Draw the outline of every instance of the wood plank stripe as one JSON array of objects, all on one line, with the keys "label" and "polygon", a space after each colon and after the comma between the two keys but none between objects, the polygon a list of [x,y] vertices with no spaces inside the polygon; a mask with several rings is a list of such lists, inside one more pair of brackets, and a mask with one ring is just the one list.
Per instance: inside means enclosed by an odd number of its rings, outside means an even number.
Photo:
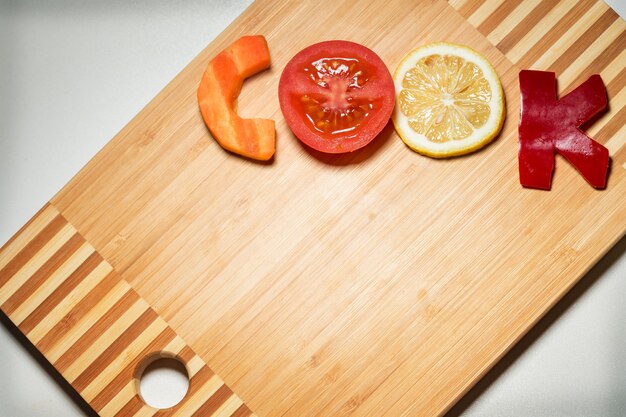
[{"label": "wood plank stripe", "polygon": [[[195,377],[191,378],[188,393],[176,409],[165,410],[160,413],[160,417],[180,417],[182,410],[186,410],[189,403],[193,402],[195,398],[200,396],[205,399],[210,397],[223,383],[209,368],[205,366],[197,373]],[[191,413],[187,413],[188,416],[196,410],[194,409]]]},{"label": "wood plank stripe", "polygon": [[613,117],[616,111],[608,111],[610,112],[605,112],[598,118],[592,121],[590,126],[588,126],[588,123],[582,126],[582,130],[584,130],[587,135],[595,139],[599,142],[602,143],[606,142],[606,140],[602,142],[596,139],[599,132]]},{"label": "wood plank stripe", "polygon": [[[173,354],[180,358],[181,352],[185,349],[190,349],[182,339],[178,336],[162,349],[165,353],[169,354]],[[185,359],[181,359],[186,363],[188,361]]]},{"label": "wood plank stripe", "polygon": [[0,250],[0,271],[14,258],[48,225],[51,221],[59,215],[59,213],[54,207],[49,204],[47,204],[32,218],[12,237],[6,242]]},{"label": "wood plank stripe", "polygon": [[180,351],[179,355],[182,360],[186,363],[189,363],[195,355],[195,353],[190,347],[186,346]]},{"label": "wood plank stripe", "polygon": [[211,416],[215,414],[226,402],[233,394],[231,390],[225,385],[222,385],[209,399],[209,400],[203,403],[191,417],[202,417]]},{"label": "wood plank stripe", "polygon": [[509,16],[518,5],[519,3],[515,1],[504,1],[490,14],[477,28],[482,34],[486,36],[490,34],[497,26]]},{"label": "wood plank stripe", "polygon": [[230,416],[244,403],[239,397],[235,395],[231,395],[212,415],[216,417]]},{"label": "wood plank stripe", "polygon": [[[191,417],[196,411],[200,407],[207,401],[224,385],[222,380],[214,374],[210,379],[200,386],[196,392],[191,395],[188,395],[180,406],[173,412],[172,417]],[[169,416],[169,413],[164,413],[162,417]],[[206,367],[197,375],[200,375],[206,369]]]},{"label": "wood plank stripe", "polygon": [[205,364],[199,356],[195,355],[194,356],[188,363],[187,361],[187,366],[190,378],[194,377],[205,365]]},{"label": "wood plank stripe", "polygon": [[102,257],[93,251],[82,264],[76,269],[69,274],[68,278],[55,288],[52,286],[50,295],[40,303],[35,303],[36,307],[20,324],[20,330],[27,335],[55,308],[65,299],[74,288],[82,282],[84,278],[88,275],[102,262]]},{"label": "wood plank stripe", "polygon": [[56,252],[62,248],[67,241],[71,239],[75,232],[71,226],[66,225],[42,247],[40,251],[24,264],[22,268],[12,277],[0,291],[0,304],[4,303],[38,271]]},{"label": "wood plank stripe", "polygon": [[[97,285],[112,273],[112,267],[107,262],[102,262],[90,273],[74,286],[71,285],[72,278],[65,282],[71,291],[63,299],[62,296],[65,289],[60,286],[58,290],[59,294],[54,294],[49,298],[58,300],[62,298],[62,301],[56,305],[52,311],[42,319],[36,327],[27,334],[32,342],[36,344],[58,323]],[[46,305],[47,301],[40,306],[42,307]]]},{"label": "wood plank stripe", "polygon": [[9,279],[13,276],[38,252],[47,244],[49,243],[52,237],[58,234],[67,223],[62,216],[58,215],[46,224],[40,232],[31,240],[12,258],[5,258],[4,262],[5,264],[0,271],[0,288],[4,286]]},{"label": "wood plank stripe", "polygon": [[[576,20],[572,22],[570,26],[563,28],[564,30],[549,48],[546,48],[544,53],[537,61],[532,64],[532,67],[538,69],[545,69],[550,67],[561,55],[561,51],[565,51],[577,42],[578,37],[592,26],[592,24],[604,14],[608,7],[601,1],[592,4],[588,10],[583,10],[584,14]],[[516,58],[512,56],[510,58]]]},{"label": "wood plank stripe", "polygon": [[462,16],[466,18],[470,16],[472,14],[483,4],[484,0],[467,0],[458,10],[458,11]]},{"label": "wood plank stripe", "polygon": [[149,307],[134,291],[130,291],[118,302],[110,312],[100,317],[97,323],[61,356],[54,364],[55,368],[61,372],[67,379],[71,381],[80,374],[86,365],[91,362],[86,359],[96,357],[109,346],[111,342],[117,338],[126,328],[128,324],[133,322],[143,314]]},{"label": "wood plank stripe", "polygon": [[[67,223],[63,217],[57,216],[31,241],[13,258],[9,260],[0,273],[0,305],[2,305],[10,295],[20,287],[28,277],[32,276],[36,270],[44,264],[51,256],[43,256],[35,258],[35,265],[25,271],[22,271],[28,266],[28,262],[33,260],[33,257],[40,252],[47,253],[51,251],[50,255],[54,254],[70,238],[73,233],[64,240],[62,238],[66,236],[72,229]],[[24,277],[22,281],[15,284],[13,290],[5,288],[8,282],[19,273]],[[60,237],[62,241],[57,248],[54,243],[58,243]]]},{"label": "wood plank stripe", "polygon": [[467,19],[469,23],[476,27],[480,26],[489,16],[492,12],[502,5],[503,0],[485,0],[481,6]]},{"label": "wood plank stripe", "polygon": [[112,401],[116,394],[122,390],[127,382],[135,378],[135,372],[143,360],[150,356],[163,350],[167,344],[171,343],[178,336],[171,328],[167,327],[140,352],[130,359],[126,366],[118,368],[118,373],[109,384],[97,394],[89,404],[98,412],[111,401]]},{"label": "wood plank stripe", "polygon": [[[136,416],[138,412],[145,407],[145,403],[137,396],[135,395],[121,408],[119,412],[114,415],[117,417],[132,417]],[[155,414],[156,410],[148,410]]]},{"label": "wood plank stripe", "polygon": [[624,146],[624,139],[626,136],[626,126],[620,130],[622,142],[622,146],[618,148],[618,149],[613,156],[613,163],[616,167],[621,165],[626,170],[626,146]]},{"label": "wood plank stripe", "polygon": [[[626,143],[626,123],[624,123],[624,117],[626,117],[626,108],[622,108],[619,112],[622,118],[621,120],[617,117],[612,120],[616,124],[610,128],[615,130],[610,137],[610,138],[604,145],[609,151],[610,156],[617,155]],[[599,135],[600,140],[605,139],[601,131]],[[611,125],[609,123],[607,126]],[[609,136],[608,134],[605,136]]]},{"label": "wood plank stripe", "polygon": [[132,417],[151,417],[158,414],[160,412],[159,411],[150,407],[146,405],[145,405]]},{"label": "wood plank stripe", "polygon": [[[81,321],[89,312],[93,308],[98,308],[98,303],[105,300],[108,295],[117,288],[120,278],[115,272],[111,272],[102,281],[83,298],[60,320],[42,337],[40,341],[36,343],[38,350],[45,352],[52,348],[56,341],[61,339],[71,330],[79,325]],[[118,298],[111,302],[111,306]],[[123,295],[120,291],[119,296]]]},{"label": "wood plank stripe", "polygon": [[549,49],[554,48],[556,43],[567,30],[577,22],[580,18],[597,0],[583,0],[578,2],[565,1],[561,3],[556,7],[523,38],[522,41],[534,45],[516,62],[520,68],[533,68],[543,70],[547,67],[541,67],[537,62]]},{"label": "wood plank stripe", "polygon": [[113,416],[119,413],[120,411],[133,397],[137,395],[136,391],[137,381],[130,379],[122,389],[118,391],[112,399],[103,407],[100,410],[96,410],[92,405],[92,408],[97,411],[100,416]]},{"label": "wood plank stripe", "polygon": [[90,308],[86,315],[78,321],[76,325],[67,330],[64,336],[52,341],[52,346],[45,353],[47,359],[54,364],[61,360],[63,354],[65,354],[69,346],[72,355],[79,355],[87,349],[89,338],[84,336],[93,329],[96,334],[103,332],[117,318],[137,301],[138,297],[136,294],[125,281],[119,281],[111,290],[107,295],[92,308]]},{"label": "wood plank stripe", "polygon": [[76,234],[67,242],[36,272],[19,288],[12,294],[2,306],[2,310],[10,317],[17,308],[37,289],[58,269],[73,255],[80,246],[84,244],[84,239],[78,234]]},{"label": "wood plank stripe", "polygon": [[57,306],[73,288],[81,282],[102,260],[99,256],[93,252],[93,248],[87,244],[83,244],[61,268],[57,269],[51,277],[18,308],[12,316],[12,320],[19,324],[20,330],[27,334],[47,316],[53,308]]},{"label": "wood plank stripe", "polygon": [[488,39],[492,44],[497,46],[507,35],[512,29],[518,26],[523,20],[540,2],[540,0],[535,1],[533,0],[526,0],[521,2],[517,2],[518,6],[487,36]]},{"label": "wood plank stripe", "polygon": [[[572,90],[583,81],[593,74],[599,73],[621,53],[626,47],[626,34],[625,27],[626,23],[620,19],[615,22],[609,29],[602,34],[587,51],[585,55],[580,57],[565,70],[561,77],[563,84],[567,86],[565,90],[567,92]],[[591,57],[595,57],[591,63],[588,62]]]},{"label": "wood plank stripe", "polygon": [[467,1],[468,0],[449,0],[449,4],[456,10],[458,11]]},{"label": "wood plank stripe", "polygon": [[[511,29],[497,45],[497,48],[509,57],[509,53],[518,44],[523,45],[523,37],[545,17],[548,13],[551,10],[558,4],[558,0],[547,0],[539,2],[512,30]],[[516,58],[513,62],[517,62]]]},{"label": "wood plank stripe", "polygon": [[253,415],[251,410],[244,404],[242,404],[232,415],[232,417],[249,417]]},{"label": "wood plank stripe", "polygon": [[75,389],[82,393],[89,384],[99,375],[134,342],[157,320],[158,316],[150,307],[123,332],[103,351],[96,358],[92,357],[91,363],[76,377],[72,380],[72,384]]},{"label": "wood plank stripe", "polygon": [[609,112],[604,112],[600,117],[596,119],[592,119],[591,124],[587,123],[585,125],[581,126],[581,130],[585,131],[587,135],[593,138],[600,143],[604,144],[608,140],[601,141],[597,139],[599,133],[613,117],[615,112],[611,111]]},{"label": "wood plank stripe", "polygon": [[555,62],[551,64],[547,70],[560,74],[578,57],[606,30],[620,17],[612,9],[608,9],[581,35],[577,39]]},{"label": "wood plank stripe", "polygon": [[[79,390],[84,399],[90,402],[100,393],[103,386],[106,386],[114,380],[120,369],[124,369],[128,364],[133,362],[137,357],[139,353],[143,350],[168,327],[166,322],[159,317],[152,309],[151,311],[157,319],[152,322],[133,342],[117,354],[112,362],[108,356],[102,356],[97,362],[97,366],[93,367],[94,374],[90,374],[86,371],[85,375],[90,375],[85,380],[77,380],[76,390],[82,385],[83,381],[87,384],[84,389]],[[100,365],[108,363],[104,368]],[[151,320],[146,317],[146,321]]]},{"label": "wood plank stripe", "polygon": [[626,86],[626,47],[601,73],[602,78],[607,85],[607,89],[609,93],[614,95],[621,91]]}]

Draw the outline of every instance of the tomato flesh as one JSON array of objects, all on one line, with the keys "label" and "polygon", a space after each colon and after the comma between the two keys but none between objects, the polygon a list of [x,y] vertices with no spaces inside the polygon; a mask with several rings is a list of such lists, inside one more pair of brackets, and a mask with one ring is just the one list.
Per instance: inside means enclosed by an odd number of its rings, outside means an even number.
[{"label": "tomato flesh", "polygon": [[322,88],[322,92],[313,92],[301,95],[295,93],[292,98],[294,106],[300,106],[311,128],[318,132],[322,137],[346,133],[357,135],[359,128],[375,107],[379,109],[379,100],[355,97],[353,92],[363,87],[367,80],[363,64],[358,59],[342,58],[322,58],[304,67],[302,71],[307,74],[312,81]]},{"label": "tomato flesh", "polygon": [[280,80],[279,93],[281,108],[289,126],[296,136],[304,143],[320,151],[332,153],[349,152],[363,147],[377,136],[389,120],[394,104],[394,88],[392,78],[382,60],[372,51],[361,45],[345,41],[329,41],[314,45],[298,53],[287,65]]}]

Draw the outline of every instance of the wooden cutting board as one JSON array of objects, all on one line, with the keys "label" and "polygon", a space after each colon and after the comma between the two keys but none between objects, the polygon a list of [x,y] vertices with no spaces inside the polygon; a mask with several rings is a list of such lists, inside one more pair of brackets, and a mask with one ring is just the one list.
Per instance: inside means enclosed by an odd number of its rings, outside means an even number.
[{"label": "wooden cutting board", "polygon": [[[258,0],[194,60],[0,251],[0,305],[3,311],[101,416],[199,415],[244,416],[428,416],[444,414],[626,231],[626,70],[626,24],[600,0],[566,1],[442,0],[363,2],[346,0],[325,2],[321,13],[319,1]],[[431,160],[407,150],[389,125],[373,144],[356,153],[332,157],[307,150],[290,134],[278,107],[276,82],[289,57],[311,43],[334,38],[357,41],[375,50],[392,70],[407,51],[426,42],[443,40],[467,44],[485,54],[497,69],[506,92],[508,116],[500,139],[479,153],[449,160]],[[592,73],[601,73],[610,97],[610,111],[587,130],[609,149],[613,162],[607,190],[595,191],[560,157],[551,192],[522,189],[517,174],[518,72],[522,67],[557,71],[560,91],[567,92]],[[271,163],[256,163],[230,155],[214,143],[201,119],[194,94],[207,60],[242,34],[265,34],[270,44],[273,68],[247,81],[239,104],[243,115],[271,118],[277,121],[277,155]],[[137,394],[135,375],[151,357],[175,356],[185,363],[191,378],[190,392],[176,408],[160,412],[145,405]]]}]

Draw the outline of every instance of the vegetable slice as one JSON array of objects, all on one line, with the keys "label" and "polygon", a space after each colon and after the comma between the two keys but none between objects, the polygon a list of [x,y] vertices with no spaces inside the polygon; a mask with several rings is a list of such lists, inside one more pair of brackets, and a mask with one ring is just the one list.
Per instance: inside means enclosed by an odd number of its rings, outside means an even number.
[{"label": "vegetable slice", "polygon": [[551,185],[555,151],[564,156],[594,188],[605,189],[609,163],[609,155],[607,149],[587,136],[579,127],[607,106],[607,93],[601,78],[597,73],[561,99],[557,99],[555,73],[542,71],[524,70],[519,73],[521,100],[519,135],[519,172],[521,186],[549,190]]},{"label": "vegetable slice", "polygon": [[244,79],[270,67],[270,57],[267,42],[263,36],[243,36],[221,52],[210,61],[204,73],[197,92],[198,103],[204,120],[211,133],[223,148],[240,155],[257,160],[268,160],[275,154],[275,124],[273,120],[265,119],[243,119],[236,113],[237,101]]},{"label": "vegetable slice", "polygon": [[388,122],[394,106],[394,88],[392,79],[388,69],[380,57],[367,47],[353,42],[338,40],[331,40],[312,45],[298,52],[285,66],[279,82],[279,98],[281,110],[289,127],[298,139],[309,147],[325,153],[340,153],[351,152],[366,146],[381,132]]},{"label": "vegetable slice", "polygon": [[435,158],[442,158],[466,154],[481,148],[496,138],[502,128],[505,116],[504,95],[498,75],[486,57],[466,46],[444,42],[438,42],[419,47],[407,54],[395,71],[394,78],[396,93],[396,109],[392,118],[396,131],[407,146],[421,154]]}]

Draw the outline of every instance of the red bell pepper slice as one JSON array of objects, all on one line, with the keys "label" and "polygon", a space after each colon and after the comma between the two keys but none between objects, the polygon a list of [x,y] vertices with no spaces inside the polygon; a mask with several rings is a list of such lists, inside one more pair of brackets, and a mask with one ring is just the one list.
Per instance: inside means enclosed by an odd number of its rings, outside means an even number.
[{"label": "red bell pepper slice", "polygon": [[524,70],[519,73],[521,100],[519,135],[519,171],[521,186],[550,190],[554,165],[555,151],[565,157],[579,172],[592,187],[601,189],[605,188],[609,163],[609,154],[606,148],[593,140],[578,128],[607,106],[607,93],[601,78],[597,73],[561,99],[557,99],[556,78],[554,72]]}]

